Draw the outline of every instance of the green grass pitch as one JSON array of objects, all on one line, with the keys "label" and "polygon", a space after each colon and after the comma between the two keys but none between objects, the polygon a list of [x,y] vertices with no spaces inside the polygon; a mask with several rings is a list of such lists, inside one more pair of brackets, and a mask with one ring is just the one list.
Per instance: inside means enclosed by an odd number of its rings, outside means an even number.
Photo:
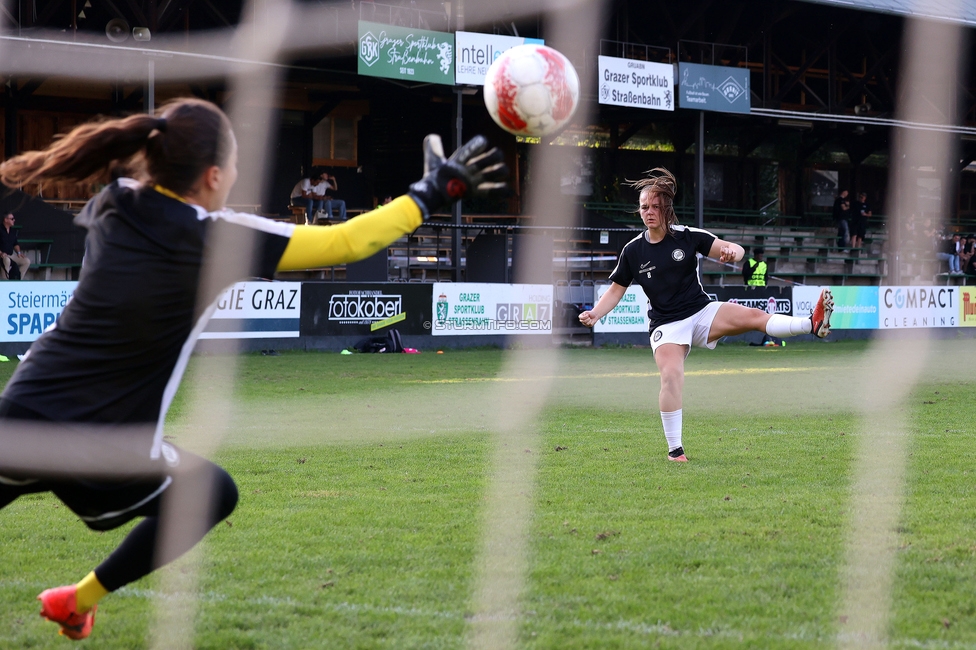
[{"label": "green grass pitch", "polygon": [[[541,420],[541,453],[519,644],[526,648],[834,648],[845,534],[867,343],[841,342],[766,349],[726,345],[713,352],[695,349],[687,361],[684,410],[687,465],[669,464],[656,404],[658,380],[649,349],[564,349]],[[388,356],[285,353],[278,357],[242,356],[232,424],[216,459],[233,474],[242,493],[238,510],[203,543],[195,648],[464,648],[492,445],[491,424],[502,405],[492,399],[505,353],[496,349]],[[973,488],[976,387],[970,341],[939,341],[924,380],[904,405],[912,430],[907,497],[900,528],[890,636],[892,648],[976,648],[976,492]],[[126,530],[93,534],[50,494],[22,498],[0,512],[0,648],[62,648],[70,645],[38,613],[37,592],[80,579],[118,543]],[[112,649],[148,648],[158,577],[151,576],[103,600],[89,646]],[[169,433],[176,444],[192,447],[185,390],[172,408]],[[211,357],[196,357],[188,382],[206,392]],[[0,385],[8,379],[15,364],[0,364]]]}]

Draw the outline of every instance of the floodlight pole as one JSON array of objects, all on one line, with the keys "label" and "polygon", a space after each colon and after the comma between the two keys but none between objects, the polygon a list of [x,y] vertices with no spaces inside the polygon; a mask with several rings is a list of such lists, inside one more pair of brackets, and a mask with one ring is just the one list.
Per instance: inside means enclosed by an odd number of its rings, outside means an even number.
[{"label": "floodlight pole", "polygon": [[[453,206],[452,221],[455,227],[451,231],[451,252],[453,265],[452,280],[459,283],[462,279],[461,272],[461,223],[462,203],[459,199]],[[453,143],[455,152],[462,144],[463,108],[463,90],[461,86],[455,86],[454,91],[456,95],[456,116]]]},{"label": "floodlight pole", "polygon": [[697,228],[703,228],[704,223],[703,216],[704,194],[704,157],[705,111],[699,111],[699,120],[695,162],[696,174],[696,195],[695,224]]}]

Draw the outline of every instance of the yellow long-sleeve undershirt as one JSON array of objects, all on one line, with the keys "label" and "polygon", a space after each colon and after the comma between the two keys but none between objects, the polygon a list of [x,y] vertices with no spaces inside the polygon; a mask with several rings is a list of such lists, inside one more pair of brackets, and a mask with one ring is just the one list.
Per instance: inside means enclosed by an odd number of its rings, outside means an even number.
[{"label": "yellow long-sleeve undershirt", "polygon": [[415,202],[407,196],[403,196],[375,210],[338,225],[330,227],[309,226],[297,225],[277,267],[278,271],[300,270],[347,263],[364,259],[385,248],[401,237],[414,231],[423,221],[421,211]]}]

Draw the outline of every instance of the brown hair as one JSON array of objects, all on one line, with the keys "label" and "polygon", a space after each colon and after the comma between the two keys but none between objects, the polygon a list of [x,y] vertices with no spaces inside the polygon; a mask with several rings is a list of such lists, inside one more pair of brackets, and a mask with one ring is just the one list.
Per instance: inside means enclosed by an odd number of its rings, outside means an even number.
[{"label": "brown hair", "polygon": [[646,171],[646,177],[635,181],[627,180],[626,183],[639,191],[641,195],[645,193],[656,194],[662,198],[662,209],[667,229],[670,233],[678,222],[674,207],[674,200],[677,188],[677,182],[675,176],[668,170],[662,166]]},{"label": "brown hair", "polygon": [[49,180],[85,181],[105,173],[108,168],[121,163],[140,175],[179,194],[188,192],[207,168],[216,165],[222,167],[227,163],[234,139],[230,121],[216,105],[200,99],[184,98],[165,103],[158,116],[142,114],[80,125],[65,135],[59,136],[46,150],[26,152],[0,164],[0,181],[11,187]]}]

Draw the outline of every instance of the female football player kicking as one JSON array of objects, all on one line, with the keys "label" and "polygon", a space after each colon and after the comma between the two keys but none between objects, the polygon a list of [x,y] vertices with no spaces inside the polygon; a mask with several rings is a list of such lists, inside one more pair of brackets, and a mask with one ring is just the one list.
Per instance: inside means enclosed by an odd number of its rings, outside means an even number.
[{"label": "female football player kicking", "polygon": [[667,169],[655,168],[645,178],[630,184],[640,190],[639,213],[647,229],[624,246],[615,269],[610,276],[611,285],[593,308],[580,314],[579,321],[589,328],[614,309],[633,281],[640,283],[650,303],[650,341],[661,380],[659,404],[663,426],[669,449],[668,459],[678,462],[687,462],[682,445],[682,395],[684,379],[684,361],[693,346],[713,349],[720,337],[758,331],[780,338],[811,333],[820,338],[828,336],[834,299],[828,289],[823,290],[810,317],[806,318],[777,315],[731,303],[710,301],[701,284],[698,272],[698,255],[710,257],[724,263],[741,261],[745,251],[740,245],[722,240],[705,230],[678,225],[673,206],[677,180]]},{"label": "female football player kicking", "polygon": [[[186,552],[235,508],[239,494],[231,477],[222,468],[163,441],[163,422],[198,336],[214,310],[213,301],[227,286],[250,277],[272,278],[275,272],[335,265],[364,259],[420,226],[431,212],[467,195],[504,191],[507,172],[499,150],[490,150],[479,135],[445,160],[438,136],[428,136],[424,143],[425,175],[403,196],[369,214],[330,228],[298,226],[226,210],[226,198],[237,177],[237,145],[229,119],[216,105],[196,99],[180,99],[166,105],[158,116],[138,115],[80,126],[42,151],[29,152],[0,163],[0,181],[9,186],[61,180],[81,181],[101,174],[115,161],[127,162],[140,178],[123,178],[111,183],[87,204],[75,221],[87,229],[86,253],[77,288],[55,325],[36,340],[0,396],[0,430],[6,450],[35,446],[42,432],[66,433],[57,451],[65,463],[49,472],[11,467],[7,454],[0,482],[0,509],[25,493],[51,491],[94,530],[114,529],[133,519],[142,518],[113,553],[78,583],[41,592],[41,615],[60,625],[62,635],[81,640],[91,633],[97,603],[104,595],[140,578]],[[252,260],[235,269],[207,255],[221,241],[254,241]],[[132,463],[156,468],[144,475],[104,475],[104,460],[124,447],[130,450]],[[194,497],[166,506],[179,520],[165,531],[160,524],[161,501],[174,491]],[[103,437],[83,446],[92,431]],[[24,432],[31,426],[40,427],[36,436]]]}]

